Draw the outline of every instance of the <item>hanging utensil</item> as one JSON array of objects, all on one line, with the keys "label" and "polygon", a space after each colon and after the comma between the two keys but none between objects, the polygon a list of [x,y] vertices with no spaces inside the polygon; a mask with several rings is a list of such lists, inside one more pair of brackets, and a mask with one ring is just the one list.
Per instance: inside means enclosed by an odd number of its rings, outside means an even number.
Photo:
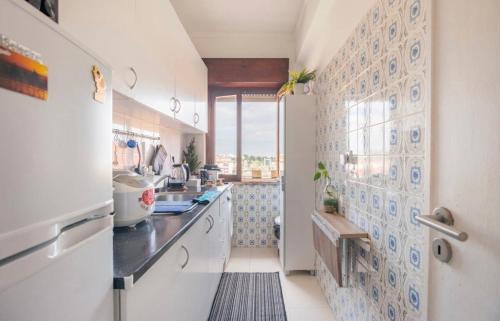
[{"label": "hanging utensil", "polygon": [[139,144],[136,144],[136,148],[138,153],[139,158],[138,163],[136,168],[134,169],[136,173],[142,175],[143,173],[142,174],[141,162],[142,158],[141,160],[141,153],[140,149]]},{"label": "hanging utensil", "polygon": [[114,149],[113,160],[112,164],[115,168],[118,164],[119,166],[117,151],[117,144],[118,143],[114,142]]}]

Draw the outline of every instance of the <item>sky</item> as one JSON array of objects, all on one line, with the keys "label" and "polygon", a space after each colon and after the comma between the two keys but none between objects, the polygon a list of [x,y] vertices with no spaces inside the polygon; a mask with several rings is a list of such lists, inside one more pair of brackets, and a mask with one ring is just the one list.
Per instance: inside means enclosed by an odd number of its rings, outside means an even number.
[{"label": "sky", "polygon": [[[247,102],[243,101],[242,108],[242,154],[258,156],[276,156],[277,137],[277,111],[275,102]],[[236,102],[225,102],[217,102],[216,111],[216,154],[236,154]]]}]

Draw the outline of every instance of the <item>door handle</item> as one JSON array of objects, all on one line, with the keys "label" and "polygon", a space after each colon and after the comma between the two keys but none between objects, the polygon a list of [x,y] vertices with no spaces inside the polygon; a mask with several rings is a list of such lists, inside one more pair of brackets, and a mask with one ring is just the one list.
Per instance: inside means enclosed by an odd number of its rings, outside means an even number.
[{"label": "door handle", "polygon": [[415,216],[416,220],[421,223],[440,232],[460,241],[467,241],[468,235],[466,232],[460,231],[452,227],[454,223],[453,217],[451,213],[448,209],[443,207],[438,208],[434,209],[432,215],[419,215]]},{"label": "door handle", "polygon": [[188,249],[183,245],[180,247],[185,251],[186,255],[186,261],[181,265],[181,269],[184,269],[187,265],[189,261],[190,257]]}]

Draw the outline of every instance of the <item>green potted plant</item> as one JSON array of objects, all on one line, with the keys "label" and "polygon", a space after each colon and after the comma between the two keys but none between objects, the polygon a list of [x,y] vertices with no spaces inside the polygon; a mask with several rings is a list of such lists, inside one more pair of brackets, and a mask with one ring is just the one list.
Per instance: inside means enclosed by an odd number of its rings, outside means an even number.
[{"label": "green potted plant", "polygon": [[326,179],[326,184],[324,190],[324,195],[323,204],[325,212],[334,214],[339,212],[339,199],[337,193],[334,188],[331,184],[331,178],[325,166],[322,162],[318,162],[318,168],[314,175],[314,181],[318,181],[322,178]]},{"label": "green potted plant", "polygon": [[188,164],[191,173],[197,173],[198,169],[201,165],[201,161],[199,161],[197,153],[196,154],[195,138],[192,138],[192,139],[188,145],[186,146],[186,150],[183,151],[183,161]]},{"label": "green potted plant", "polygon": [[281,96],[289,94],[300,95],[304,94],[304,85],[316,78],[316,70],[308,71],[306,68],[301,71],[294,71],[290,72],[290,80],[282,85],[282,86],[278,92],[278,96],[282,97]]}]

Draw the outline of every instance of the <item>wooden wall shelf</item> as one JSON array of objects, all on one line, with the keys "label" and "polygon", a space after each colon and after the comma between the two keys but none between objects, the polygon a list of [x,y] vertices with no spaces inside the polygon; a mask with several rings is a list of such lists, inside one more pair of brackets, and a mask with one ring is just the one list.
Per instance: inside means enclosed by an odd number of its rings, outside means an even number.
[{"label": "wooden wall shelf", "polygon": [[337,238],[344,239],[353,239],[368,238],[369,234],[350,222],[342,215],[326,213],[324,210],[316,210],[316,213],[328,223],[328,226],[331,231]]},{"label": "wooden wall shelf", "polygon": [[369,234],[350,222],[344,216],[326,213],[322,210],[316,210],[312,216],[314,247],[326,266],[340,287],[345,287],[349,286],[349,281],[350,271],[355,255],[353,252],[353,244],[359,240],[363,247],[369,251]]}]

